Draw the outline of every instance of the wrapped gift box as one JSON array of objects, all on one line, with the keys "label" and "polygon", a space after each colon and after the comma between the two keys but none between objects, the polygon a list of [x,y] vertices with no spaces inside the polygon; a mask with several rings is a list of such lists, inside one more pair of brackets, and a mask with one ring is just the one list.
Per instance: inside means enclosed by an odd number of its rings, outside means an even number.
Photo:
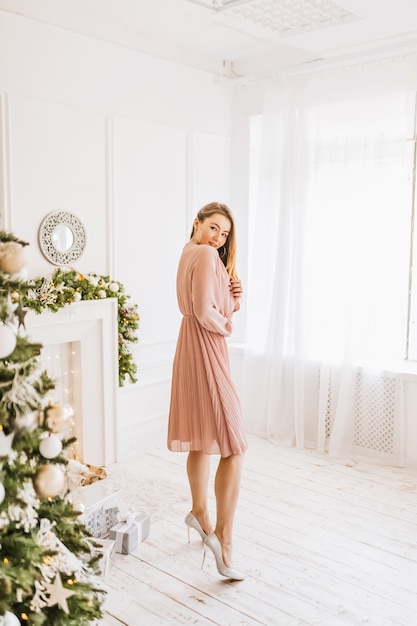
[{"label": "wrapped gift box", "polygon": [[143,512],[136,513],[135,519],[138,526],[138,541],[140,542],[144,540],[149,536],[150,530],[150,515]]},{"label": "wrapped gift box", "polygon": [[96,554],[100,555],[100,560],[99,558],[98,564],[100,571],[100,579],[106,579],[109,573],[111,568],[114,564],[115,560],[115,541],[108,539],[101,539],[99,543],[101,545],[96,545],[94,549]]},{"label": "wrapped gift box", "polygon": [[109,538],[115,540],[115,549],[117,553],[127,554],[131,553],[137,546],[139,542],[144,540],[149,535],[150,527],[150,516],[144,513],[140,512],[135,514],[131,513],[124,516],[125,520],[120,522],[111,528],[109,534]]},{"label": "wrapped gift box", "polygon": [[110,488],[105,480],[81,487],[72,492],[73,497],[73,501],[81,502],[84,506],[84,513],[79,517],[93,537],[98,538],[102,538],[107,537],[110,530],[120,519],[120,511],[122,504],[122,490],[116,491]]}]

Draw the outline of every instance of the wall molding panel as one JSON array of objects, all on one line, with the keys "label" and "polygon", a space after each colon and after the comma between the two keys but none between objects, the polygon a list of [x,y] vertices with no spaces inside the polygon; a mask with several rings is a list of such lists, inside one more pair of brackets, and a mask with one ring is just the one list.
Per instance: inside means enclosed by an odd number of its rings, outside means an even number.
[{"label": "wall molding panel", "polygon": [[75,213],[87,231],[87,245],[75,268],[82,273],[107,274],[124,285],[133,302],[137,304],[140,317],[139,340],[133,351],[138,368],[138,383],[117,390],[118,412],[118,436],[127,432],[140,438],[144,431],[165,422],[169,407],[172,363],[181,316],[178,311],[175,285],[178,260],[190,233],[192,219],[202,205],[215,199],[228,201],[230,194],[231,93],[205,73],[193,70],[122,47],[85,37],[11,13],[2,14],[0,56],[4,61],[0,77],[0,174],[0,227],[10,230],[29,243],[27,255],[29,277],[49,276],[55,268],[45,260],[38,247],[38,229],[46,214],[57,209]]},{"label": "wall molding panel", "polygon": [[9,155],[10,147],[10,131],[9,102],[8,95],[3,92],[0,96],[0,228],[4,230],[12,230],[11,200],[10,195],[10,159]]}]

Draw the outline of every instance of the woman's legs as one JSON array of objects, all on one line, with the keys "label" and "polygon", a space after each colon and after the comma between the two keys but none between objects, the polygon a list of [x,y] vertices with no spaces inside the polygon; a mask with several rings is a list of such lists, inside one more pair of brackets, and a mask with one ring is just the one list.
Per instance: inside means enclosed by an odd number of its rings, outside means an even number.
[{"label": "woman's legs", "polygon": [[236,509],[240,488],[241,474],[243,459],[243,455],[232,455],[225,458],[221,458],[218,467],[215,478],[215,490],[217,513],[215,532],[221,544],[224,562],[227,567],[231,567],[232,553],[232,538],[234,517]]},{"label": "woman's legs", "polygon": [[212,531],[212,525],[210,519],[208,508],[208,487],[210,471],[210,457],[201,451],[190,451],[187,460],[187,472],[192,498],[192,512],[200,524],[203,530],[208,534]]},{"label": "woman's legs", "polygon": [[[234,517],[239,496],[243,455],[233,455],[220,459],[214,483],[217,511],[215,533],[221,544],[224,563],[227,567],[231,567],[232,555],[232,541]],[[187,472],[192,498],[192,512],[205,532],[209,534],[212,529],[208,508],[208,488],[210,473],[210,456],[200,451],[192,451],[188,453],[187,464]]]}]

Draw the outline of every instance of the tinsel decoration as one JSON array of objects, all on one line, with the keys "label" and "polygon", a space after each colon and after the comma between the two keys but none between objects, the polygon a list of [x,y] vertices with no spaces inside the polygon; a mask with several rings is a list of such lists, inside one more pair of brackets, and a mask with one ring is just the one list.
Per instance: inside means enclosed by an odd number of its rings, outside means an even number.
[{"label": "tinsel decoration", "polygon": [[15,421],[15,426],[17,429],[28,430],[32,430],[39,425],[39,411],[32,411],[27,413],[16,416]]},{"label": "tinsel decoration", "polygon": [[0,458],[3,457],[9,458],[12,452],[12,445],[15,434],[16,433],[12,432],[6,435],[3,429],[0,429]]},{"label": "tinsel decoration", "polygon": [[[47,389],[50,389],[51,381],[47,382],[47,377],[41,377],[39,381],[39,372],[33,369],[33,363],[29,360],[40,353],[40,346],[33,344],[29,347],[25,338],[17,337],[17,348],[12,356],[16,355],[16,362],[12,362],[10,358],[7,364],[7,376],[2,376],[0,367],[0,391],[3,407],[7,410],[13,412],[14,416],[26,414],[29,409],[36,409],[41,403],[44,390],[43,382]],[[28,360],[25,366],[19,360],[22,356],[23,351]]]}]

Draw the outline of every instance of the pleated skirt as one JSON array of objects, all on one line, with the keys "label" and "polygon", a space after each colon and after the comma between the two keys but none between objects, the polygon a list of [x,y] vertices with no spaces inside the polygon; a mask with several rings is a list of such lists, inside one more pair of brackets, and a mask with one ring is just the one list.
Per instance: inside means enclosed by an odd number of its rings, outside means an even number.
[{"label": "pleated skirt", "polygon": [[247,447],[247,443],[241,405],[236,389],[231,379],[228,350],[225,336],[208,331],[202,327],[194,316],[183,316],[173,366],[171,397],[168,427],[168,448],[173,451],[202,451],[208,454],[219,454],[223,457],[244,453]]}]

